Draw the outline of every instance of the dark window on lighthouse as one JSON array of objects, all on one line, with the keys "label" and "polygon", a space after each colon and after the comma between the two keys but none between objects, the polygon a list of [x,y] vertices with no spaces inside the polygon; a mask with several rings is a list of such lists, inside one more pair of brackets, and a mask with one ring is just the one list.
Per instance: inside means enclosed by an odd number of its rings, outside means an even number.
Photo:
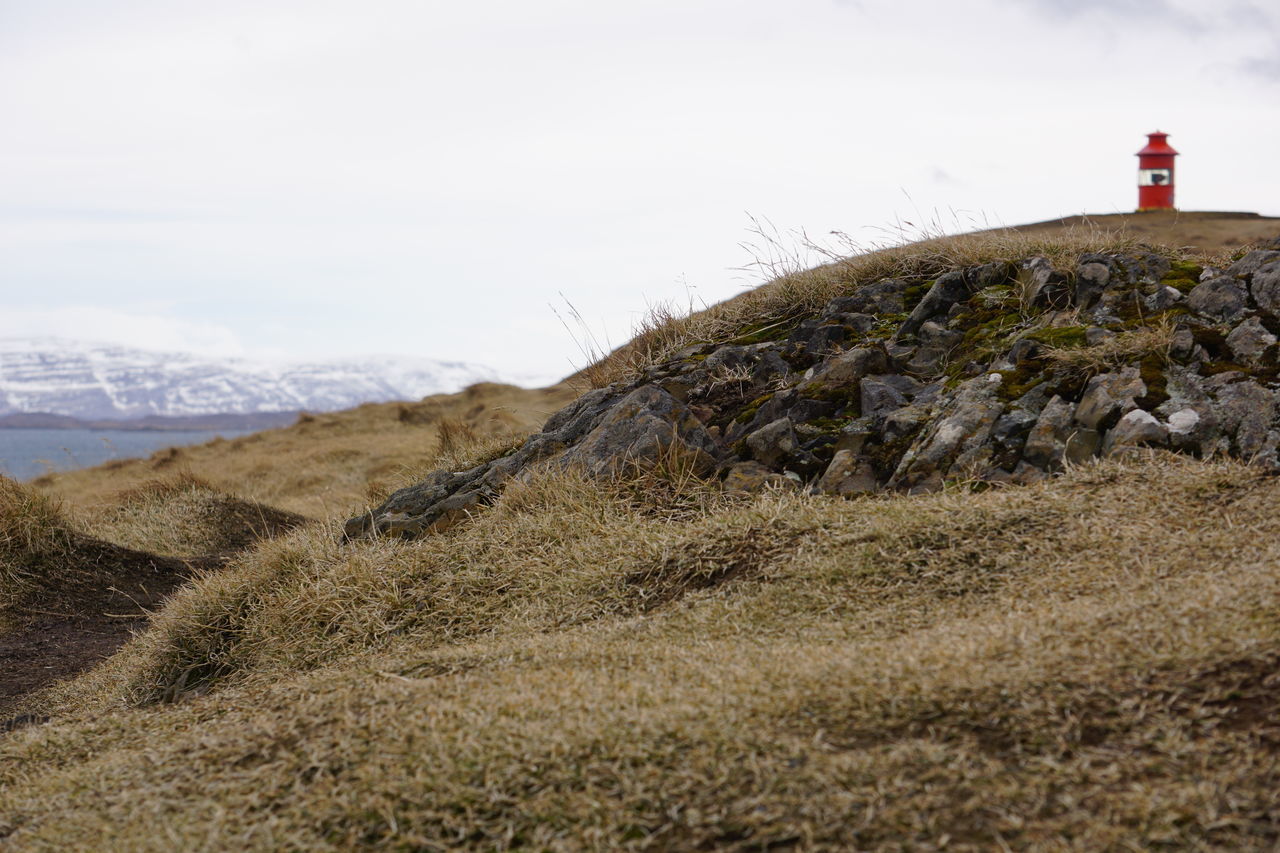
[{"label": "dark window on lighthouse", "polygon": [[1171,183],[1171,170],[1167,169],[1145,169],[1139,171],[1139,186],[1162,186]]}]

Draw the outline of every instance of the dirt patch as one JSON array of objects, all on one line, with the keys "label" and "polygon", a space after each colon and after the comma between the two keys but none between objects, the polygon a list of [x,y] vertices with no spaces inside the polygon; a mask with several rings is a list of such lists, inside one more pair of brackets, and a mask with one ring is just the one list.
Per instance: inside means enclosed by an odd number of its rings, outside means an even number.
[{"label": "dirt patch", "polygon": [[225,558],[215,557],[189,561],[161,557],[97,541],[78,541],[74,554],[81,569],[52,595],[42,595],[23,604],[14,627],[0,636],[0,716],[15,706],[20,698],[51,683],[85,671],[117,650],[133,633],[144,628],[150,612],[198,569],[217,567]]}]

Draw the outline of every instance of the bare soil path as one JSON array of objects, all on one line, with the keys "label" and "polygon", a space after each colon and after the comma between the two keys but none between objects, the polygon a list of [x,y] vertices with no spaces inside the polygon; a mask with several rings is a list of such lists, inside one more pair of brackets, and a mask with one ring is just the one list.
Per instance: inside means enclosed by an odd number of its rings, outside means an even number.
[{"label": "bare soil path", "polygon": [[78,545],[79,556],[93,571],[85,573],[85,581],[66,588],[56,600],[41,599],[40,608],[30,607],[18,623],[0,635],[0,731],[28,721],[3,720],[23,697],[54,682],[83,672],[110,655],[146,625],[150,612],[197,571],[216,567],[226,558],[212,557],[187,560],[160,556],[86,539]]}]

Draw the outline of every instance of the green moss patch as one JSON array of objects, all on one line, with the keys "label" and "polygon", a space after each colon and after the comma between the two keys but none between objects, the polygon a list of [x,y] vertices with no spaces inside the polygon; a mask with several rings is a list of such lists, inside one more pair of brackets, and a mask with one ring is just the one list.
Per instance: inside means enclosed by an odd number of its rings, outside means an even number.
[{"label": "green moss patch", "polygon": [[1204,270],[1203,266],[1189,261],[1173,261],[1169,272],[1162,277],[1161,284],[1174,287],[1185,294],[1199,284],[1199,278]]},{"label": "green moss patch", "polygon": [[1054,348],[1071,348],[1087,346],[1086,327],[1077,325],[1060,327],[1044,328],[1025,335],[1026,338]]}]

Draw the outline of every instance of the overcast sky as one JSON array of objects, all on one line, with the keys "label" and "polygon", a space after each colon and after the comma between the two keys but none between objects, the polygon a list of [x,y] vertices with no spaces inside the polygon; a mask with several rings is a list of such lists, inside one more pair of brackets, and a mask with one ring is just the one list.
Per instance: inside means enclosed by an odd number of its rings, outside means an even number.
[{"label": "overcast sky", "polygon": [[0,0],[0,334],[46,333],[206,352],[312,358],[378,352],[484,362],[504,373],[552,377],[582,365],[583,357],[552,309],[575,305],[600,343],[619,345],[651,304],[712,304],[758,282],[733,269],[748,264],[749,215],[816,235],[840,229],[867,243],[884,242],[909,223],[935,222],[956,230],[1134,208],[1137,151],[1158,127],[1180,151],[1176,191],[1182,209],[1280,212],[1280,3],[1243,0],[936,0],[716,0],[435,2],[431,0]]}]

